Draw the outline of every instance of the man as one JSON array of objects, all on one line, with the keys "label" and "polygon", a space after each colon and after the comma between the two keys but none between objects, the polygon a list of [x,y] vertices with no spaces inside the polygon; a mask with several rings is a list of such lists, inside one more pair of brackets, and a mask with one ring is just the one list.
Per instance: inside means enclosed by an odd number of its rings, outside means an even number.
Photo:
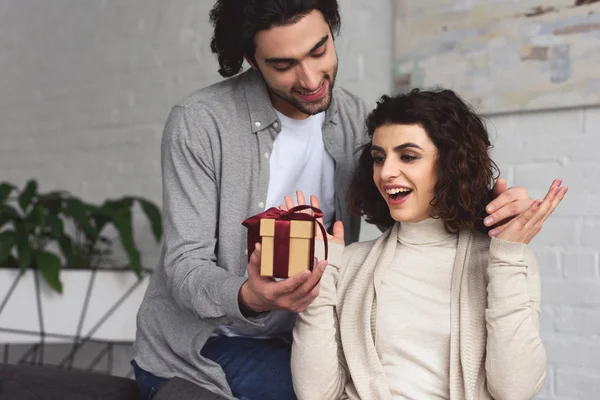
[{"label": "man", "polygon": [[[247,268],[246,231],[241,222],[247,217],[282,203],[284,197],[298,190],[318,196],[328,229],[336,219],[343,221],[346,242],[358,241],[361,220],[347,211],[346,195],[355,163],[354,150],[366,140],[364,122],[368,110],[360,99],[335,85],[338,63],[334,40],[340,26],[337,0],[219,0],[211,12],[211,21],[215,28],[211,48],[218,56],[221,76],[232,78],[198,91],[173,108],[166,124],[162,144],[164,242],[162,257],[138,314],[138,329],[133,362],[137,380],[145,399],[156,393],[159,384],[173,377],[182,378],[227,399],[294,399],[289,366],[291,333],[297,312],[302,311],[318,294],[318,283],[324,271],[317,269],[277,282],[260,276],[255,268]],[[506,189],[504,183],[496,186],[496,193],[504,192],[490,205],[497,210],[491,216],[496,222],[524,211],[531,202],[522,188]],[[253,67],[238,76],[244,59]]]}]

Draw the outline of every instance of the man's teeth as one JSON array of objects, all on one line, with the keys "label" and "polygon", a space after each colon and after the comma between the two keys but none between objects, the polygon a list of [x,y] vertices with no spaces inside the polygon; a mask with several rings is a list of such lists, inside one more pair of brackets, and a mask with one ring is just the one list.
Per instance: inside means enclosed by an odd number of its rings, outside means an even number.
[{"label": "man's teeth", "polygon": [[387,193],[391,195],[402,193],[410,192],[411,190],[412,189],[402,188],[394,188],[390,189],[387,189],[386,192]]},{"label": "man's teeth", "polygon": [[302,95],[312,95],[318,93],[321,89],[323,85],[322,83],[317,89],[311,92],[304,92],[306,91],[300,92]]}]

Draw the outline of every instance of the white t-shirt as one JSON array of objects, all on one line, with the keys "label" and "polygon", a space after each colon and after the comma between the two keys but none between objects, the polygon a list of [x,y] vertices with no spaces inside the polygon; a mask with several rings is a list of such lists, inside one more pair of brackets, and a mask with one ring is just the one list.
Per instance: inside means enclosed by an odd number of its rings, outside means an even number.
[{"label": "white t-shirt", "polygon": [[307,202],[310,202],[310,195],[316,195],[319,200],[321,209],[324,213],[324,224],[328,229],[334,221],[335,214],[334,191],[334,160],[325,149],[322,138],[322,127],[325,117],[324,112],[309,117],[303,120],[294,120],[276,111],[282,125],[282,129],[275,140],[270,158],[270,172],[266,208],[279,206],[284,203],[284,196],[291,195],[297,205],[296,190],[300,190],[304,193]]}]

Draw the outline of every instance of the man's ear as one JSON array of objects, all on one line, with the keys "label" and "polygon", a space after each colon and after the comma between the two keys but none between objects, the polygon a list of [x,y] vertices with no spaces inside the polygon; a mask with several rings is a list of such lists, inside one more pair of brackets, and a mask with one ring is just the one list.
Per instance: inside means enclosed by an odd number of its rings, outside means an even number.
[{"label": "man's ear", "polygon": [[245,54],[244,57],[245,61],[254,69],[256,70],[258,69],[254,62],[251,61],[247,54]]}]

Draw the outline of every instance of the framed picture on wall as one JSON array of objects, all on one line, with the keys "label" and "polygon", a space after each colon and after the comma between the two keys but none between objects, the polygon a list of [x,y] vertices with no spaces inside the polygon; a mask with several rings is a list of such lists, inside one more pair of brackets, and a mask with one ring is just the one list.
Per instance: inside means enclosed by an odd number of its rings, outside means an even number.
[{"label": "framed picture on wall", "polygon": [[551,0],[547,1],[515,0],[395,0],[395,22],[394,83],[396,90],[405,90],[415,87],[424,88],[441,87],[454,89],[481,113],[486,114],[546,109],[600,105],[600,0]]}]

